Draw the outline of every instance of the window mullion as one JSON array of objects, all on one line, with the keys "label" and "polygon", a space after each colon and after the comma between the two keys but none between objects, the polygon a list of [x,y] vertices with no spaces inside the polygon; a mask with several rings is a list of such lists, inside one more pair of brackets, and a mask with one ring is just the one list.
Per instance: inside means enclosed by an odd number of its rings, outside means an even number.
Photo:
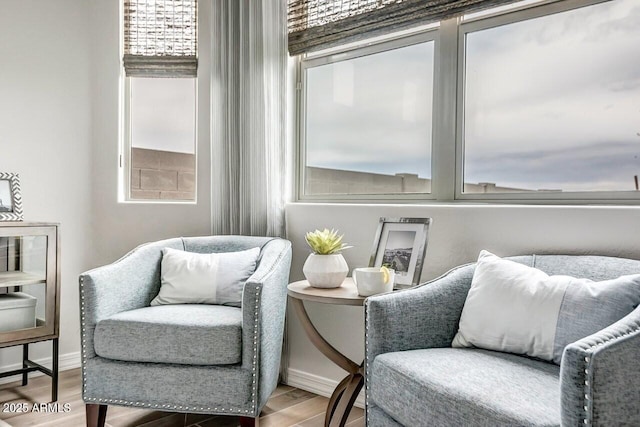
[{"label": "window mullion", "polygon": [[451,201],[455,199],[456,168],[452,167],[456,162],[456,122],[457,96],[458,56],[458,32],[459,18],[453,18],[441,22],[435,53],[434,99],[433,120],[432,169],[432,191],[437,201]]}]

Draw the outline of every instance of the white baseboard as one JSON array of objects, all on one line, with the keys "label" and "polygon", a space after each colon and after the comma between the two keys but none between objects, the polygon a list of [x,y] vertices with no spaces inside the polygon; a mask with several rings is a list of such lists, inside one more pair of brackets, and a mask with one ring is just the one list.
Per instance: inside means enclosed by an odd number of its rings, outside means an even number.
[{"label": "white baseboard", "polygon": [[[81,367],[81,352],[74,352],[60,355],[58,360],[59,366],[59,371],[64,371]],[[11,371],[22,368],[22,363],[16,363],[16,364],[0,367],[0,371],[3,372]],[[38,359],[33,361],[46,367],[52,367],[52,357]],[[14,382],[20,380],[20,376],[17,375],[0,379],[0,384]],[[38,371],[30,372],[29,378],[43,375],[45,375]]]},{"label": "white baseboard", "polygon": [[[320,376],[296,369],[288,368],[287,371],[287,385],[311,392],[326,397],[330,397],[339,382],[325,377]],[[362,390],[356,400],[355,405],[360,408],[364,408],[364,390]]]}]

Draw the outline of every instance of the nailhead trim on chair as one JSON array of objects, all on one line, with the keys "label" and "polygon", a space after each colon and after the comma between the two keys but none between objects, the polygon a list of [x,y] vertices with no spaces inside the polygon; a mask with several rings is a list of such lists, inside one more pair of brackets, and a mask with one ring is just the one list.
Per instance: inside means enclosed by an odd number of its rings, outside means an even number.
[{"label": "nailhead trim on chair", "polygon": [[[256,380],[257,362],[257,349],[258,323],[260,290],[260,286],[256,286],[256,305],[254,323],[253,357],[252,370],[252,409],[225,408],[219,407],[186,406],[178,405],[149,404],[142,402],[137,402],[113,399],[105,399],[84,397],[84,401],[108,404],[113,404],[125,406],[132,406],[155,409],[170,409],[184,411],[193,411],[223,413],[242,416],[256,412],[256,404],[257,384]],[[82,352],[81,350],[82,364],[83,390],[83,395],[86,395],[87,389],[87,377],[85,368],[86,364],[86,336],[84,280],[81,275],[80,280],[81,316]]]},{"label": "nailhead trim on chair", "polygon": [[138,402],[114,399],[86,398],[83,400],[92,402],[110,404],[114,404],[124,406],[131,406],[154,409],[169,409],[183,411],[219,412],[230,413],[228,414],[243,416],[249,413],[249,410],[245,410],[234,408],[207,407],[197,406],[191,406],[160,404],[149,404],[142,402]]},{"label": "nailhead trim on chair", "polygon": [[258,328],[259,323],[258,318],[259,313],[260,286],[256,286],[256,297],[254,319],[254,332],[253,353],[252,376],[252,410],[254,414],[256,412],[257,402],[256,403],[257,387],[256,375],[257,369],[257,350]]},{"label": "nailhead trim on chair", "polygon": [[[369,392],[370,394],[369,385],[369,364],[366,349],[365,351],[365,407],[366,425],[370,425],[369,412]],[[369,309],[369,301],[365,300],[365,350],[368,346],[369,342],[369,331],[368,318],[367,313]]]},{"label": "nailhead trim on chair", "polygon": [[592,381],[591,375],[592,371],[590,368],[591,357],[592,351],[595,347],[595,346],[590,349],[584,359],[585,365],[585,378],[584,382],[585,386],[585,395],[584,406],[585,416],[582,422],[586,425],[590,425],[591,411],[591,397],[592,391],[590,385]]},{"label": "nailhead trim on chair", "polygon": [[613,336],[599,343],[592,345],[586,350],[587,354],[584,359],[585,365],[585,379],[584,383],[585,387],[585,395],[584,406],[585,416],[583,420],[584,425],[592,425],[593,395],[592,396],[593,372],[591,366],[592,364],[593,354],[598,347],[603,347],[604,345],[617,340],[628,337],[630,335],[640,332],[640,327],[636,327],[636,328],[616,336]]},{"label": "nailhead trim on chair", "polygon": [[86,355],[86,332],[85,325],[86,327],[85,314],[85,307],[84,284],[84,278],[80,275],[80,287],[81,309],[81,333],[82,337],[81,362],[82,375],[83,379],[83,394],[85,394],[87,390],[86,381],[86,373],[85,369]]}]

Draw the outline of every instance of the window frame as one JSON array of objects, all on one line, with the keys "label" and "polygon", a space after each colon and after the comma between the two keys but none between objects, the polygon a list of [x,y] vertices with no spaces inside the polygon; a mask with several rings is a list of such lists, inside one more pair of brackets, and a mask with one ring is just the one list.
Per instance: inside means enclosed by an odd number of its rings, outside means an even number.
[{"label": "window frame", "polygon": [[[297,126],[296,133],[298,142],[296,146],[296,181],[295,192],[297,201],[350,201],[357,200],[361,202],[393,200],[399,202],[412,202],[424,200],[435,200],[433,187],[431,193],[392,193],[370,194],[363,193],[353,194],[305,194],[306,142],[307,69],[385,52],[427,42],[434,41],[434,82],[437,78],[437,52],[439,41],[438,27],[405,35],[387,38],[373,43],[369,41],[362,44],[327,50],[319,54],[311,55],[303,55],[297,62],[296,96],[297,100],[296,117]],[[437,105],[435,90],[433,100],[433,106]],[[432,176],[434,164],[432,154],[431,158]],[[433,148],[434,131],[432,126],[432,146]]]},{"label": "window frame", "polygon": [[[613,191],[498,193],[463,193],[464,177],[464,129],[465,43],[466,34],[473,32],[569,11],[611,1],[607,0],[543,0],[536,3],[520,5],[516,4],[511,8],[468,18],[462,17],[443,20],[438,27],[426,27],[385,37],[381,37],[296,57],[296,115],[295,172],[295,201],[304,202],[407,203],[461,203],[524,204],[554,205],[597,204],[640,205],[640,191]],[[312,67],[341,61],[399,48],[430,40],[434,40],[434,73],[431,162],[431,193],[357,194],[332,194],[310,195],[305,193],[306,143],[306,70]]]},{"label": "window frame", "polygon": [[[203,113],[208,114],[208,109],[200,105],[201,100],[204,101],[210,98],[210,69],[207,48],[210,44],[207,38],[210,32],[211,24],[207,16],[207,9],[203,9],[200,14],[200,5],[197,5],[198,9],[196,16],[198,31],[196,45],[196,51],[198,59],[197,71],[194,77],[194,100],[195,104],[194,115],[194,176],[195,184],[193,200],[165,199],[131,199],[131,79],[136,77],[131,77],[126,75],[124,63],[124,32],[125,18],[124,1],[118,1],[118,50],[119,64],[118,87],[118,148],[117,171],[117,204],[197,205],[200,187],[201,171],[205,170],[200,168],[199,152],[201,147],[207,155],[208,146],[200,147],[202,126],[209,124],[209,119],[199,115]],[[205,54],[204,59],[201,54],[202,50]],[[200,90],[207,91],[201,94]]]}]

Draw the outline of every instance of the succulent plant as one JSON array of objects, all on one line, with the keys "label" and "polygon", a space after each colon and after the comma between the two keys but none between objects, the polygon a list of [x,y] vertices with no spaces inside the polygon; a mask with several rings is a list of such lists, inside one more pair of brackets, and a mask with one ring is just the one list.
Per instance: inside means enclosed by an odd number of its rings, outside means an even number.
[{"label": "succulent plant", "polygon": [[315,253],[319,255],[327,255],[334,254],[351,247],[341,241],[344,235],[338,235],[338,231],[333,229],[329,230],[325,228],[323,231],[317,230],[313,232],[307,232],[305,236],[306,241],[313,251]]}]

